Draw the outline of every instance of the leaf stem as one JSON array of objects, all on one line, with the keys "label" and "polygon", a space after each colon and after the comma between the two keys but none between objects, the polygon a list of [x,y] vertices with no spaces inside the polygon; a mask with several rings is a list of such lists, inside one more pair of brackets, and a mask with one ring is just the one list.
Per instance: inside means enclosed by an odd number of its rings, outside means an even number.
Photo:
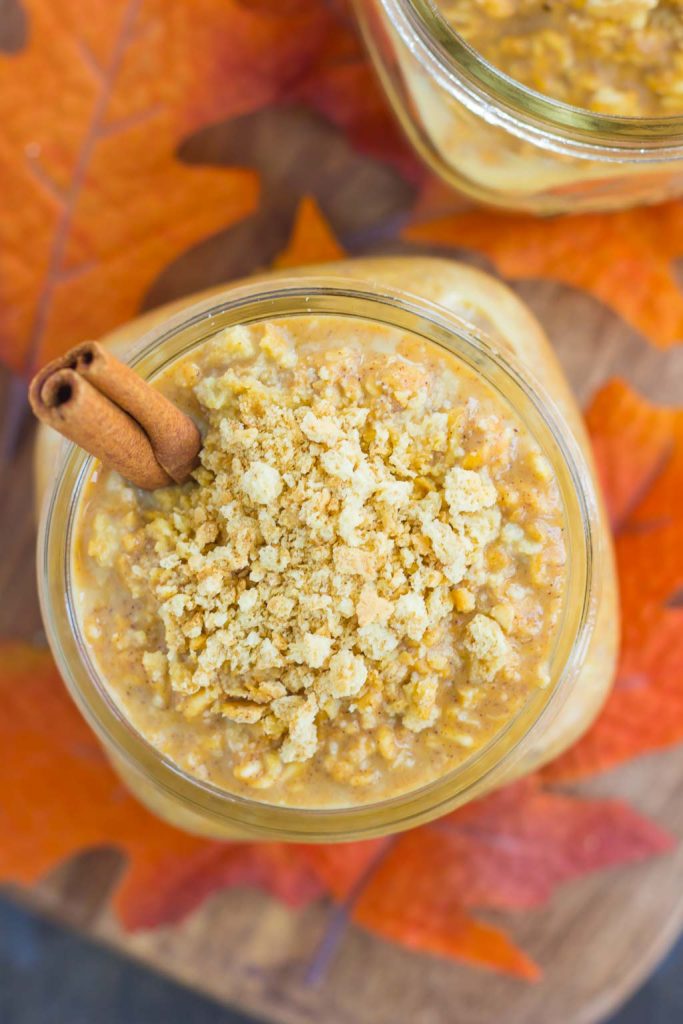
[{"label": "leaf stem", "polygon": [[336,907],[329,918],[327,926],[313,953],[311,960],[305,972],[303,981],[306,986],[317,987],[322,983],[347,931],[353,911],[360,897],[397,841],[397,837],[393,837],[380,847],[375,857],[370,861],[349,892],[345,900]]},{"label": "leaf stem", "polygon": [[101,73],[101,83],[91,116],[56,225],[44,281],[36,303],[35,312],[29,336],[26,360],[26,370],[29,377],[35,370],[48,321],[56,288],[61,283],[64,272],[63,266],[74,216],[96,145],[103,133],[103,123],[114,83],[118,75],[141,5],[141,0],[130,0],[123,15],[119,31],[108,63]]}]

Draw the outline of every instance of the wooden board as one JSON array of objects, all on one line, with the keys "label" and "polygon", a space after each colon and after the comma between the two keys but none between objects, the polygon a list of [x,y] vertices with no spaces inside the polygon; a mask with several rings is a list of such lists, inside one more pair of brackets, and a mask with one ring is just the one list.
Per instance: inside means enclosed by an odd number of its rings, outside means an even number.
[{"label": "wooden board", "polygon": [[[346,930],[321,980],[311,982],[311,964],[319,962],[319,946],[330,922],[331,909],[323,904],[296,914],[257,893],[241,890],[216,895],[182,925],[135,935],[124,935],[108,910],[108,894],[122,865],[113,851],[90,852],[65,866],[31,893],[16,893],[17,897],[210,995],[274,1022],[342,1024],[389,1024],[409,1020],[417,1024],[486,1024],[495,1019],[510,1024],[594,1024],[615,1008],[641,982],[683,927],[683,844],[670,855],[639,866],[603,873],[563,887],[546,909],[500,918],[520,943],[544,967],[544,981],[533,986],[392,947],[353,928]],[[530,282],[517,287],[546,327],[583,403],[606,378],[621,374],[651,400],[679,401],[683,392],[683,351],[659,352],[648,345],[596,301],[563,286]],[[282,167],[294,167],[316,149],[327,154],[319,196],[337,234],[353,252],[414,251],[390,239],[412,200],[411,192],[390,170],[352,154],[329,127],[300,110],[289,123],[292,151],[281,154]],[[17,453],[5,468],[0,518],[0,636],[40,640],[41,632],[34,585],[30,471],[31,427],[24,423]],[[271,203],[279,203],[277,211],[211,241],[212,247],[182,259],[153,287],[151,301],[158,302],[268,264],[286,240],[298,198],[297,176],[289,174],[280,194],[274,156],[269,165]],[[639,761],[581,788],[582,792],[623,797],[683,838],[683,748]],[[238,143],[227,128],[217,140],[203,136],[197,145],[233,149]],[[344,182],[344,202],[337,201],[337,185]],[[264,153],[255,152],[254,163],[264,166]]]}]

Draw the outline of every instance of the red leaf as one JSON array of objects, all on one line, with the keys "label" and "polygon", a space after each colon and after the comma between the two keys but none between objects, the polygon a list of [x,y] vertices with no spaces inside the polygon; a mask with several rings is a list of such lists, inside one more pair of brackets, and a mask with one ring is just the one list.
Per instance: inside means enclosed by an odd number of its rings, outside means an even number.
[{"label": "red leaf", "polygon": [[[538,967],[498,928],[473,919],[465,907],[459,879],[442,872],[442,847],[435,826],[427,826],[402,836],[341,845],[304,848],[313,868],[338,902],[345,906],[343,916],[333,915],[328,933],[320,945],[313,971],[315,978],[325,969],[329,942],[335,948],[345,923],[351,920],[372,933],[417,951],[445,956],[532,980],[541,975]],[[419,860],[424,851],[427,855],[427,860]]]},{"label": "red leaf", "polygon": [[[531,777],[466,806],[431,826],[427,842],[434,847],[430,860],[442,885],[461,893],[464,906],[502,909],[521,909],[541,905],[548,901],[558,885],[606,867],[638,861],[669,849],[673,843],[665,833],[623,803],[610,800],[593,800],[542,790],[536,778]],[[407,836],[402,842],[410,843],[419,832]]]},{"label": "red leaf", "polygon": [[347,133],[352,142],[360,148],[399,166],[414,180],[422,180],[424,171],[402,136],[366,54],[349,4],[339,0],[221,0],[199,0],[200,10],[194,11],[189,35],[195,53],[202,53],[202,66],[195,69],[188,117],[193,128],[251,112],[274,103],[301,103],[311,107]]},{"label": "red leaf", "polygon": [[325,891],[296,847],[287,844],[223,843],[195,840],[192,849],[182,850],[175,837],[182,835],[174,830],[172,840],[159,848],[153,848],[147,837],[141,836],[140,842],[130,841],[125,845],[130,858],[128,869],[113,901],[124,926],[130,929],[151,928],[181,920],[216,891],[237,886],[253,887],[266,892],[291,907],[302,906],[324,895]]},{"label": "red leaf", "polygon": [[303,856],[307,859],[314,873],[336,901],[342,902],[348,898],[381,858],[383,854],[394,841],[390,838],[379,839],[339,844],[322,844],[300,847]]},{"label": "red leaf", "polygon": [[418,885],[417,892],[414,885],[416,871],[431,870],[431,866],[400,861],[377,873],[377,883],[359,905],[353,920],[375,934],[417,951],[448,957],[534,981],[542,975],[538,965],[515,946],[501,930],[471,918],[457,902],[450,901],[446,892],[443,900],[432,906],[423,906],[420,901],[422,894]]},{"label": "red leaf", "polygon": [[521,909],[545,903],[559,884],[609,866],[637,861],[669,849],[672,841],[661,830],[618,801],[594,801],[543,791],[532,777],[467,806],[430,825],[402,835],[391,848],[358,901],[352,919],[373,931],[423,950],[450,955],[532,979],[539,971],[500,931],[470,918],[469,908]]},{"label": "red leaf", "polygon": [[635,862],[669,850],[673,841],[656,826],[619,801],[591,800],[544,791],[536,778],[529,778],[462,808],[447,817],[396,838],[305,850],[318,875],[339,901],[351,899],[351,919],[374,933],[423,951],[446,955],[530,979],[537,977],[539,970],[500,929],[472,918],[472,909],[518,910],[545,904],[560,884],[610,866]]}]

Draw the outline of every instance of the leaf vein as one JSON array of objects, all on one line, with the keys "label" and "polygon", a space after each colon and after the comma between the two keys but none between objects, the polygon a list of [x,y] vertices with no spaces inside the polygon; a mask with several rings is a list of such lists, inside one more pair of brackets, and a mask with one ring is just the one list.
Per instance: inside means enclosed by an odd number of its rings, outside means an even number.
[{"label": "leaf vein", "polygon": [[68,242],[78,201],[86,179],[88,169],[94,150],[102,132],[102,125],[114,85],[141,6],[141,0],[130,0],[124,12],[118,34],[108,63],[102,74],[101,85],[74,169],[70,185],[65,195],[62,210],[55,229],[47,269],[37,302],[29,336],[25,364],[26,373],[31,373],[35,368],[41,345],[47,326],[54,293],[59,283]]}]

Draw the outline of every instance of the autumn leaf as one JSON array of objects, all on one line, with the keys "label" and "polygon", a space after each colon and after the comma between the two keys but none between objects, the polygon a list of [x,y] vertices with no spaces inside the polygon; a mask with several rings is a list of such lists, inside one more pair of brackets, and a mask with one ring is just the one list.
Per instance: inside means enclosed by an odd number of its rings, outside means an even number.
[{"label": "autumn leaf", "polygon": [[423,827],[393,839],[309,851],[310,860],[320,878],[338,899],[345,899],[365,879],[348,909],[349,919],[379,935],[423,951],[449,956],[530,979],[538,977],[538,968],[522,953],[502,930],[471,916],[474,909],[520,910],[545,904],[560,884],[610,866],[635,862],[670,849],[671,838],[619,801],[585,799],[543,790],[537,779],[527,778]]},{"label": "autumn leaf", "polygon": [[383,869],[399,863],[416,866],[422,857],[432,866],[431,881],[425,879],[425,906],[438,906],[441,893],[458,894],[458,902],[465,907],[504,910],[528,909],[546,904],[560,884],[611,866],[636,862],[671,848],[672,839],[619,800],[597,800],[544,790],[536,777],[529,777],[470,804],[428,826],[400,837]]},{"label": "autumn leaf", "polygon": [[[264,891],[292,908],[303,906],[325,895],[325,891],[295,847],[286,844],[264,843],[222,843],[194,840],[190,850],[185,850],[179,839],[183,833],[169,829],[152,844],[143,834],[137,842],[132,836],[124,848],[129,858],[129,865],[113,901],[122,924],[130,930],[147,929],[179,921],[215,892],[232,887],[251,887]],[[109,841],[119,844],[114,836]]]},{"label": "autumn leaf", "polygon": [[226,108],[222,95],[233,93],[234,70],[231,65],[240,59],[235,52],[244,47],[253,55],[263,73],[282,58],[283,42],[290,46],[297,39],[301,49],[295,59],[289,59],[289,76],[281,75],[277,98],[280,103],[291,105],[302,103],[344,132],[355,148],[391,164],[413,184],[420,184],[429,174],[406,140],[391,110],[361,38],[352,3],[345,0],[240,0],[244,12],[257,17],[261,23],[261,31],[272,31],[271,41],[254,48],[254,27],[237,37],[221,60],[221,87],[214,89],[212,121],[244,112],[234,107]]},{"label": "autumn leaf", "polygon": [[615,534],[622,612],[622,646],[615,686],[596,724],[578,744],[543,771],[548,780],[564,780],[584,777],[613,767],[630,758],[683,741],[683,572],[683,411],[656,407],[642,399],[619,380],[604,387],[592,403],[587,418]]},{"label": "autumn leaf", "polygon": [[353,896],[355,890],[374,869],[395,841],[391,836],[376,839],[339,844],[318,844],[298,847],[321,883],[337,902],[343,903]]},{"label": "autumn leaf", "polygon": [[219,843],[184,834],[152,816],[129,795],[110,767],[94,737],[67,696],[48,654],[17,645],[0,649],[0,696],[4,705],[0,725],[0,817],[4,839],[0,851],[0,879],[28,884],[84,848],[113,845],[127,857],[127,865],[113,902],[127,928],[151,927],[179,920],[219,888],[245,884],[260,888],[294,907],[327,894],[343,908],[343,917],[377,934],[423,951],[446,955],[532,978],[538,970],[501,930],[472,917],[472,908],[518,909],[543,903],[559,883],[607,865],[633,861],[666,849],[669,841],[658,829],[621,805],[608,801],[592,802],[545,792],[530,779],[416,831],[397,837],[334,847],[259,843]]},{"label": "autumn leaf", "polygon": [[190,120],[195,128],[244,115],[271,104],[302,104],[324,116],[330,123],[343,130],[355,147],[398,165],[416,181],[422,180],[425,172],[403,138],[365,51],[350,4],[345,0],[225,0],[221,5],[214,0],[183,0],[193,13],[189,30],[195,53],[202,53],[202,68],[195,71]]},{"label": "autumn leaf", "polygon": [[231,166],[237,161],[257,171],[263,187],[259,209],[253,215],[200,242],[166,267],[145,297],[146,308],[181,297],[188,290],[198,290],[269,267],[289,244],[304,196],[313,203],[343,249],[357,251],[388,232],[410,205],[414,191],[393,168],[356,150],[334,125],[300,104],[279,104],[243,116],[211,125],[190,135],[178,150],[181,159],[192,166]]},{"label": "autumn leaf", "polygon": [[[431,840],[431,825],[402,836],[335,846],[320,846],[304,848],[313,870],[341,908],[333,913],[306,976],[315,983],[323,976],[349,925],[353,923],[376,935],[416,951],[444,956],[531,980],[540,977],[540,968],[499,928],[475,919],[466,908],[457,878],[456,886],[450,887],[448,872],[442,875],[443,861],[438,841]],[[423,848],[428,859],[415,862],[409,838],[414,837],[414,846]]]},{"label": "autumn leaf", "polygon": [[115,775],[95,738],[67,696],[49,654],[18,645],[0,648],[0,691],[4,713],[0,717],[0,748],[4,751],[0,768],[0,822],[4,839],[0,847],[0,879],[28,885],[72,855],[86,848],[114,846],[127,856],[127,869],[113,902],[127,927],[147,927],[177,920],[196,907],[214,890],[237,884],[257,886],[291,905],[300,905],[320,895],[323,890],[303,858],[298,858],[291,848],[276,844],[218,843],[189,836],[158,820],[132,798]]},{"label": "autumn leaf", "polygon": [[[328,6],[335,16],[335,29],[326,35],[325,41],[319,52],[317,62],[292,92],[292,99],[301,99],[345,132],[355,147],[392,165],[412,184],[418,185],[429,177],[428,172],[406,140],[384,94],[364,47],[348,0],[328,0]],[[320,7],[319,0],[309,0],[309,4]]]},{"label": "autumn leaf", "polygon": [[[411,889],[416,870],[424,870],[424,864],[399,861],[378,873],[376,884],[354,914],[354,921],[379,936],[414,950],[452,958],[463,962],[513,975],[531,981],[539,980],[541,969],[510,940],[502,930],[473,918],[455,901],[451,901],[447,889],[442,900],[423,904],[424,894],[420,885]],[[410,903],[401,902],[412,893]]]},{"label": "autumn leaf", "polygon": [[513,280],[540,278],[555,280],[588,292],[606,304],[656,345],[664,348],[683,341],[683,294],[677,282],[673,261],[683,255],[683,202],[675,201],[664,205],[610,213],[543,219],[523,215],[488,212],[480,210],[417,220],[405,229],[403,237],[409,241],[442,247],[477,251],[487,256],[503,276]]},{"label": "autumn leaf", "polygon": [[248,214],[258,201],[256,176],[250,170],[187,168],[173,154],[186,125],[186,106],[192,93],[197,60],[192,45],[192,6],[175,0],[162,20],[157,5],[136,0],[91,0],[87,14],[82,4],[25,0],[30,33],[27,48],[10,58],[0,58],[0,153],[4,208],[11,212],[0,221],[0,354],[14,370],[29,370],[73,342],[99,333],[136,312],[146,289],[165,263],[201,237]]},{"label": "autumn leaf", "polygon": [[24,373],[80,339],[98,335],[136,313],[163,269],[192,247],[246,218],[258,206],[258,178],[236,155],[233,166],[207,167],[182,161],[177,151],[188,136],[214,122],[246,115],[275,102],[306,102],[359,140],[388,141],[395,129],[347,14],[340,7],[312,1],[249,4],[239,0],[172,0],[161,6],[152,0],[67,0],[56,7],[47,0],[26,0],[27,44],[11,56],[0,55],[0,157],[5,214],[0,225],[0,358],[15,371]]},{"label": "autumn leaf", "polygon": [[324,218],[314,198],[309,196],[304,196],[298,207],[291,237],[287,246],[281,254],[276,258],[274,266],[278,268],[294,267],[311,263],[321,263],[341,258],[344,254],[329,225]]}]

